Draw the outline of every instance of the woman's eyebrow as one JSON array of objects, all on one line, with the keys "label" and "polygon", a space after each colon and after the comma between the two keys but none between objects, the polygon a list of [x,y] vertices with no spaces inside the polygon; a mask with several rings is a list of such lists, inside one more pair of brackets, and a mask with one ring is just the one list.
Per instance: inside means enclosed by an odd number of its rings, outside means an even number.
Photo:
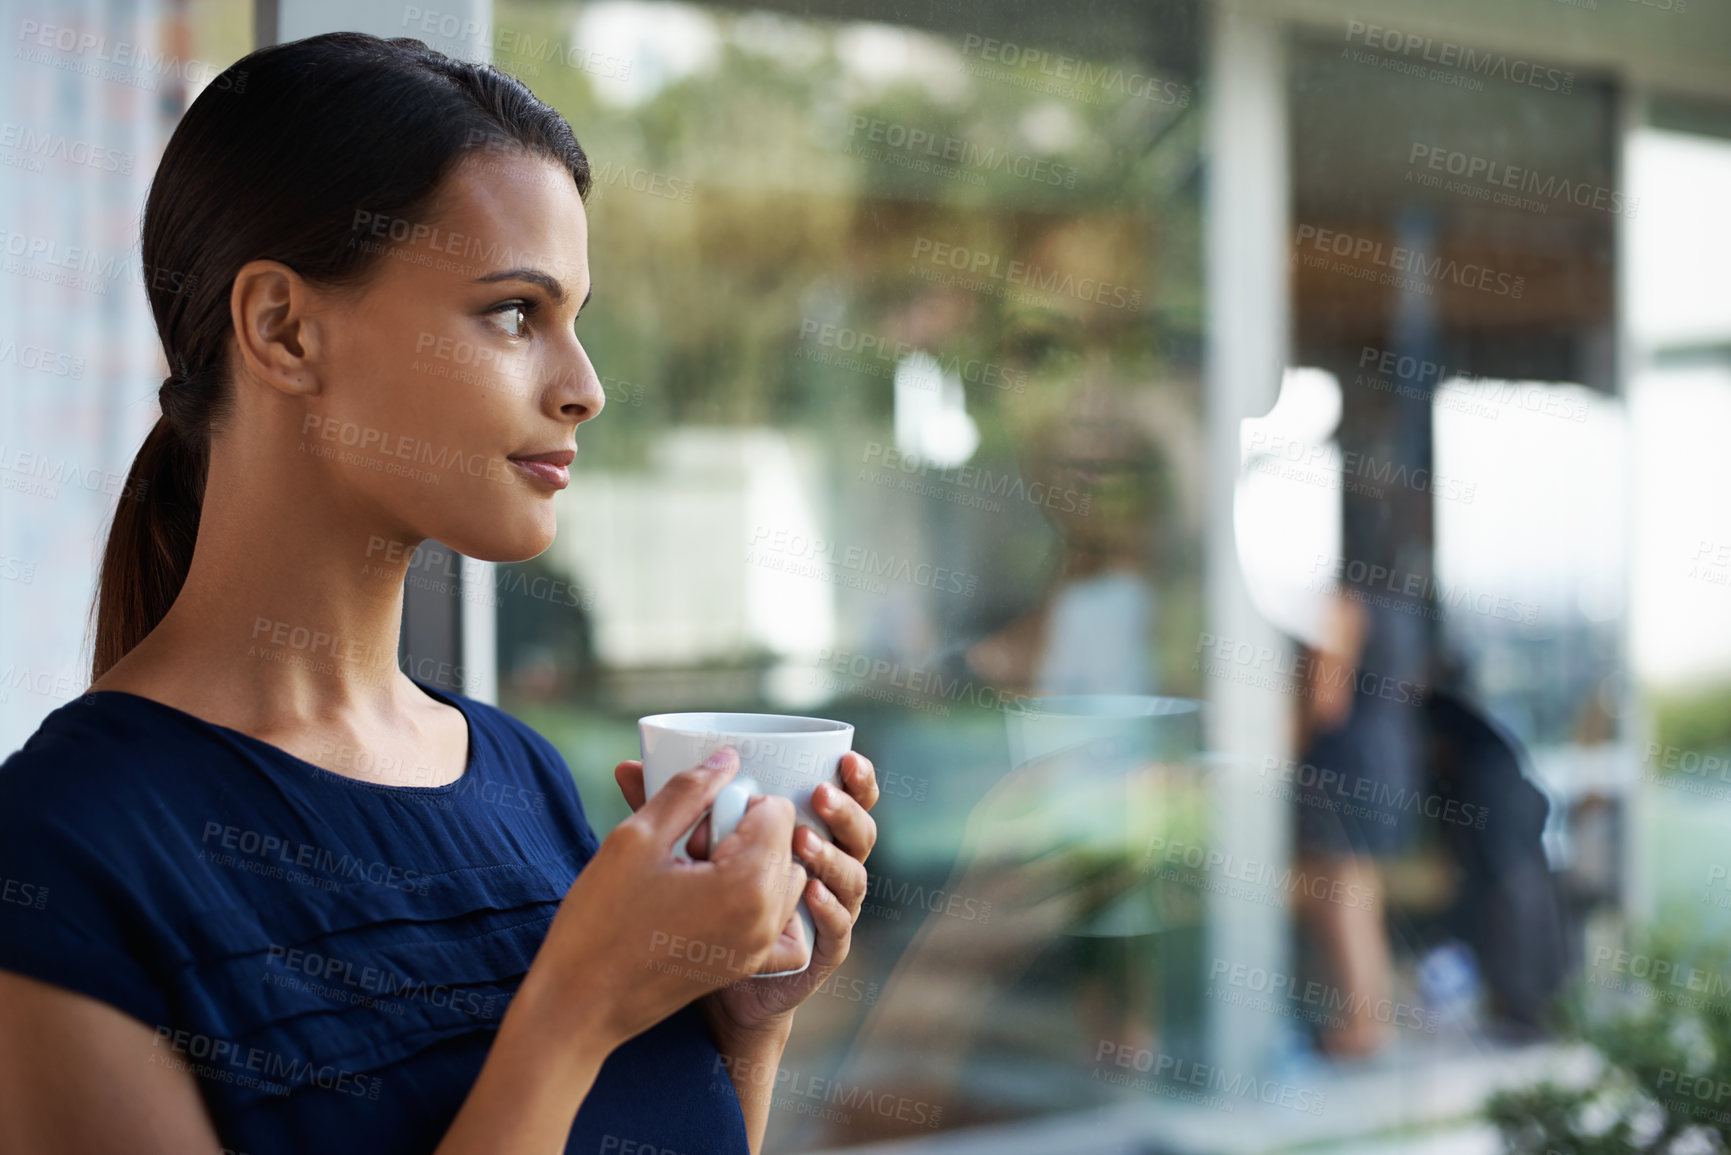
[{"label": "woman's eyebrow", "polygon": [[[539,285],[551,295],[556,305],[563,305],[567,299],[567,294],[561,283],[554,277],[542,271],[530,268],[517,267],[485,274],[474,279],[475,283],[491,283],[504,280],[515,279],[527,281]],[[586,307],[593,295],[593,283],[579,309]]]}]

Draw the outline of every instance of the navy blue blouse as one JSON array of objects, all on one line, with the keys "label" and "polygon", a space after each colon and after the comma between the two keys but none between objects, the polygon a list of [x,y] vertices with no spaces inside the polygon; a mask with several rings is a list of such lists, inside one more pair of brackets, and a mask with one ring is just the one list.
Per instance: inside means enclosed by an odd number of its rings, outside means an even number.
[{"label": "navy blue blouse", "polygon": [[[103,1000],[150,1026],[157,1036],[152,1060],[192,1069],[226,1148],[249,1155],[317,1152],[431,1152],[456,1115],[565,892],[598,847],[565,762],[545,737],[497,708],[417,682],[426,693],[461,710],[469,726],[469,759],[463,776],[444,786],[389,788],[325,770],[261,740],[132,693],[97,690],[59,707],[0,769],[0,967]],[[737,1155],[749,1149],[737,1095],[697,1008],[690,1004],[611,1053],[578,1114],[565,1151],[590,1155],[641,1150]]]}]

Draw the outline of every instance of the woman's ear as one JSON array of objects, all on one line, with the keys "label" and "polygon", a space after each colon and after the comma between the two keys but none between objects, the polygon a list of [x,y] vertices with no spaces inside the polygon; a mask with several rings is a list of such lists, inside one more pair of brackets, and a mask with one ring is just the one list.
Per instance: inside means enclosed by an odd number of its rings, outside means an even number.
[{"label": "woman's ear", "polygon": [[297,272],[278,261],[255,260],[244,264],[237,274],[231,292],[231,315],[237,348],[236,378],[245,374],[287,395],[315,395],[320,391],[319,360],[322,351],[315,290]]}]

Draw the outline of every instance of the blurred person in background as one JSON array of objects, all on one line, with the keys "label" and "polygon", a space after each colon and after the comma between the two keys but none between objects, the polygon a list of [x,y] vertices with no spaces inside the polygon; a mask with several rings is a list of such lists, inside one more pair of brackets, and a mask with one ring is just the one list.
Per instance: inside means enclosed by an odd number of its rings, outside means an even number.
[{"label": "blurred person in background", "polygon": [[[1296,872],[1325,885],[1292,887],[1295,912],[1318,957],[1322,980],[1342,996],[1336,1018],[1318,1031],[1321,1050],[1343,1060],[1375,1056],[1389,1045],[1397,1016],[1383,1009],[1401,1001],[1417,1007],[1431,1023],[1441,1014],[1521,1040],[1537,1034],[1568,969],[1562,906],[1542,843],[1550,802],[1524,773],[1522,744],[1467,698],[1465,671],[1457,659],[1427,650],[1428,602],[1403,596],[1366,597],[1344,584],[1327,599],[1325,620],[1313,642],[1300,644],[1304,660],[1293,783]],[[1389,907],[1384,864],[1423,846],[1431,852],[1430,869],[1441,873],[1447,898],[1427,933],[1414,933],[1413,920]],[[1415,989],[1409,996],[1396,992],[1395,928],[1415,963]]]},{"label": "blurred person in background", "polygon": [[[1320,953],[1326,982],[1344,995],[1342,1011],[1320,1034],[1322,1050],[1340,1057],[1363,1057],[1377,1052],[1388,1040],[1388,1016],[1376,1010],[1393,996],[1392,957],[1386,925],[1386,899],[1377,860],[1398,854],[1411,842],[1412,826],[1407,809],[1387,806],[1385,799],[1421,788],[1423,773],[1423,702],[1380,692],[1384,675],[1421,690],[1425,681],[1401,647],[1422,619],[1368,606],[1344,592],[1335,593],[1315,645],[1301,645],[1304,682],[1296,711],[1298,767],[1293,776],[1294,867],[1303,877],[1327,880],[1324,887],[1292,887],[1297,916]],[[1341,893],[1358,896],[1357,901],[1338,901]]]}]

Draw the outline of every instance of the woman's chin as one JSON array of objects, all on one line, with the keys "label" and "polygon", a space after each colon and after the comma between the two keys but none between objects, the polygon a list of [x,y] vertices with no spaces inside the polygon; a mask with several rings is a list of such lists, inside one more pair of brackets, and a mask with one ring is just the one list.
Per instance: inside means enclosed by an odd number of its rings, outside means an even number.
[{"label": "woman's chin", "polygon": [[555,536],[553,520],[550,516],[545,525],[529,524],[518,526],[491,526],[480,532],[449,537],[434,535],[437,539],[463,555],[481,561],[500,563],[514,563],[526,561],[541,555],[552,545]]}]

